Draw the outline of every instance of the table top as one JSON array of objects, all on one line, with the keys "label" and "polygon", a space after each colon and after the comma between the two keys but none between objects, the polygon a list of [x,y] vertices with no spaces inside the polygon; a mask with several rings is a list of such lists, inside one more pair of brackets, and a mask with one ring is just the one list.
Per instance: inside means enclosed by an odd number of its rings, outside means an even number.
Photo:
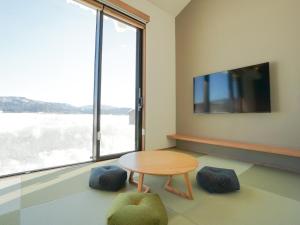
[{"label": "table top", "polygon": [[130,153],[123,156],[119,158],[119,164],[124,168],[131,171],[140,173],[156,175],[174,175],[183,174],[193,170],[197,168],[198,164],[197,159],[187,154],[163,150],[164,151],[154,150],[152,151],[143,151]]}]

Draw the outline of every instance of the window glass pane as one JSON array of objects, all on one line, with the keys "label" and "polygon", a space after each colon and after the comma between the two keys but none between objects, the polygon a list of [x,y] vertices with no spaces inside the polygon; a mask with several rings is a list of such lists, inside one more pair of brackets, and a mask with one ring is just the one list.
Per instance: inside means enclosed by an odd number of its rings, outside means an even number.
[{"label": "window glass pane", "polygon": [[126,24],[118,21],[108,16],[104,16],[103,25],[103,42],[102,63],[101,86],[101,114],[100,127],[101,131],[100,152],[101,156],[126,152],[135,150],[135,131],[136,121],[135,114],[136,110],[135,106],[136,100],[136,35],[137,29]]},{"label": "window glass pane", "polygon": [[96,11],[79,4],[71,0],[28,0],[24,1],[1,1],[0,25],[1,29],[0,42],[0,158],[0,175],[73,163],[89,161],[92,154],[93,108],[94,65],[95,47]]}]

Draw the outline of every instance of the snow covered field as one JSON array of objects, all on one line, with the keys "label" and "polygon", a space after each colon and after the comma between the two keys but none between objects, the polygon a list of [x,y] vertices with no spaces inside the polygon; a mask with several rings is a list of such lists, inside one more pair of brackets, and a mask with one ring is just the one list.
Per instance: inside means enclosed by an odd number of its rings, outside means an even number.
[{"label": "snow covered field", "polygon": [[[33,113],[0,113],[0,175],[50,167],[74,163],[87,161],[91,160],[92,152],[93,120],[93,116],[89,114],[55,114]],[[101,155],[105,155],[134,150],[135,138],[134,134],[135,125],[129,125],[129,119],[127,115],[102,115],[101,120]]]}]

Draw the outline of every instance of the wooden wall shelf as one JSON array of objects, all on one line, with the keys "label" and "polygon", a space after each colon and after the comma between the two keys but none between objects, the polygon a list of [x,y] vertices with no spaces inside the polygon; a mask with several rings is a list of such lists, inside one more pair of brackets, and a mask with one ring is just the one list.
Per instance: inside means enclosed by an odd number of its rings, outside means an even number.
[{"label": "wooden wall shelf", "polygon": [[242,149],[260,152],[269,153],[288,156],[293,157],[299,157],[300,159],[300,149],[294,149],[282,147],[270,146],[271,145],[256,144],[246,143],[234,141],[229,141],[220,139],[216,139],[203,137],[188,136],[179,134],[172,134],[166,136],[170,139],[184,141],[196,143],[207,144],[219,146],[229,147],[237,149]]}]

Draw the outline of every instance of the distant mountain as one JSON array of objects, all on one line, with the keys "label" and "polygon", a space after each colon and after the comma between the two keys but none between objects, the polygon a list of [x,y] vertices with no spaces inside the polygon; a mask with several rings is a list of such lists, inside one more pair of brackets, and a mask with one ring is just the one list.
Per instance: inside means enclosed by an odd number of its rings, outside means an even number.
[{"label": "distant mountain", "polygon": [[[0,111],[8,113],[50,113],[73,114],[93,114],[93,106],[90,105],[78,107],[69,104],[63,103],[59,103],[40,101],[30,99],[23,97],[13,97],[7,96],[9,97],[0,97]],[[130,109],[131,108],[120,108],[106,105],[102,105],[101,114],[123,115],[127,115]]]}]

